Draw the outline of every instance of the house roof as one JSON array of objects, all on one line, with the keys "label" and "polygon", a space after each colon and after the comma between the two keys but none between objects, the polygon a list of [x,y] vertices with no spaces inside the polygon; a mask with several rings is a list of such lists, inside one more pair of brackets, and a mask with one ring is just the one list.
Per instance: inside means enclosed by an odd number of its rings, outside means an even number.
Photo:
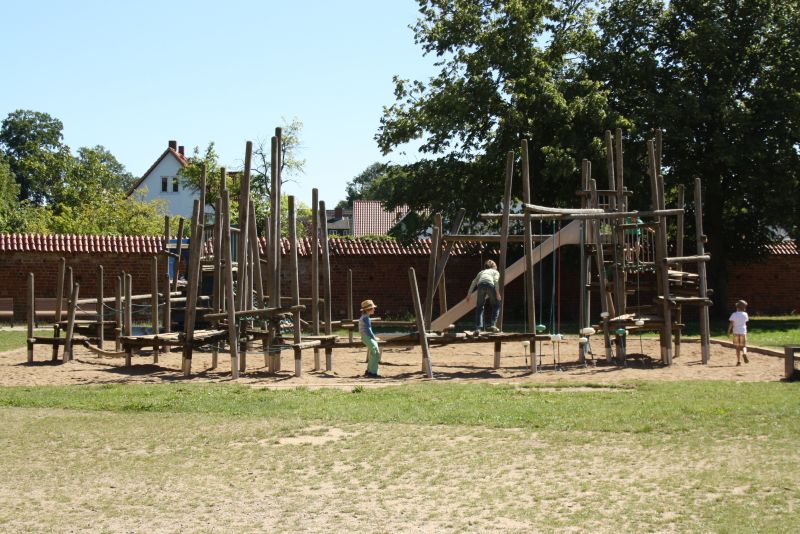
[{"label": "house roof", "polygon": [[385,210],[381,202],[376,200],[355,200],[353,203],[353,236],[357,238],[367,235],[381,235],[385,234],[408,213],[409,209],[407,205],[402,205],[390,210]]},{"label": "house roof", "polygon": [[67,253],[89,253],[156,254],[162,250],[163,236],[120,236],[98,235],[66,235],[62,234],[52,235],[30,234],[0,234],[0,252],[44,252]]},{"label": "house roof", "polygon": [[179,162],[182,167],[186,167],[189,163],[188,159],[177,151],[170,147],[168,147],[161,155],[142,176],[142,177],[138,179],[127,193],[126,196],[130,196],[143,182],[165,157],[172,155]]}]

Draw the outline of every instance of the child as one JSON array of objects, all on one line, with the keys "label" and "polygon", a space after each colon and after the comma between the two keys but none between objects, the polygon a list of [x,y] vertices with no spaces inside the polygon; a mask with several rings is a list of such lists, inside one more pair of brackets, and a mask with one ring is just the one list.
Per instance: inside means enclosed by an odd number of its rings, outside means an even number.
[{"label": "child", "polygon": [[729,317],[728,337],[733,333],[733,342],[736,349],[737,366],[741,365],[740,354],[745,363],[749,363],[746,344],[747,338],[747,323],[749,318],[746,312],[747,303],[743,300],[738,300],[735,305],[737,310]]},{"label": "child", "polygon": [[362,341],[368,350],[368,367],[365,376],[373,378],[379,378],[378,369],[380,358],[380,354],[378,344],[378,339],[372,330],[370,316],[373,315],[377,307],[372,300],[364,300],[361,304],[361,309],[362,315],[359,320],[359,332]]},{"label": "child", "polygon": [[484,265],[484,270],[480,271],[470,285],[466,299],[469,304],[473,292],[477,287],[477,298],[475,312],[475,324],[476,334],[483,329],[483,317],[484,307],[486,299],[490,301],[492,308],[491,325],[490,329],[493,333],[498,331],[496,324],[499,314],[501,295],[499,289],[499,280],[500,276],[495,262],[491,260],[487,260]]}]

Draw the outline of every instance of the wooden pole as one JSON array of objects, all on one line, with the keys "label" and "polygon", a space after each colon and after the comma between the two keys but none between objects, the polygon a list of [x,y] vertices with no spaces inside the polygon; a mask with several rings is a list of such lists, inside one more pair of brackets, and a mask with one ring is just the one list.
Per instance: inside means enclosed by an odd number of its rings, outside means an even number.
[{"label": "wooden pole", "polygon": [[271,307],[279,307],[281,302],[280,273],[281,232],[280,225],[280,197],[279,152],[280,148],[278,136],[272,137],[271,152],[271,193],[272,193],[270,206],[271,228],[271,233],[272,247],[269,260],[272,271],[272,286],[269,290],[270,294],[270,303]]},{"label": "wooden pole", "polygon": [[226,295],[227,309],[227,317],[229,340],[229,347],[231,358],[231,366],[232,376],[235,380],[239,377],[238,352],[238,333],[235,315],[234,297],[233,290],[233,275],[231,241],[230,214],[229,194],[227,190],[222,192],[222,212],[223,216],[222,249],[224,255],[223,262],[225,274],[224,281],[224,287]]},{"label": "wooden pole", "polygon": [[[598,272],[598,281],[601,306],[601,314],[603,314],[603,327],[605,343],[605,350],[606,358],[609,362],[612,357],[610,336],[608,320],[613,313],[610,309],[606,281],[606,276],[604,266],[604,258],[600,230],[600,222],[594,219],[591,223],[592,227],[593,239],[595,243],[595,256]],[[594,207],[599,206],[599,202],[596,187],[596,181],[593,179],[589,179],[591,198],[591,202]]]},{"label": "wooden pole", "polygon": [[[124,287],[123,278],[122,276],[117,276],[116,280],[115,311],[115,351],[120,352],[121,350],[121,343],[120,338],[123,334],[123,318],[122,303]],[[169,278],[167,286],[169,293]]]},{"label": "wooden pole", "polygon": [[505,274],[507,259],[510,208],[514,158],[514,151],[508,151],[506,162],[506,170],[502,217],[501,222],[501,238],[499,264],[500,273],[499,288],[501,296],[499,316],[497,322],[497,326],[502,332],[504,319],[505,287]]},{"label": "wooden pole", "polygon": [[67,327],[65,335],[64,361],[70,361],[74,359],[73,348],[73,338],[75,319],[77,308],[77,302],[79,294],[79,284],[75,283],[73,287],[69,305],[69,310],[67,322]]},{"label": "wooden pole", "polygon": [[[327,227],[327,219],[324,200],[319,202],[320,220],[320,226],[322,245],[322,266],[323,288],[325,331],[325,335],[332,335],[332,300],[331,277],[329,247],[329,243]],[[326,349],[326,371],[332,371],[332,354],[330,350]]]},{"label": "wooden pole", "polygon": [[[676,219],[677,226],[676,235],[676,253],[678,257],[684,256],[684,213],[679,213]],[[682,332],[680,328],[674,332],[674,358],[680,357]],[[683,209],[684,205],[685,187],[680,183],[677,188],[677,207]],[[678,305],[675,311],[675,320],[676,324],[682,324],[682,306]],[[676,264],[676,271],[683,271],[683,267],[681,263]],[[682,286],[682,277],[679,277],[675,285]]]},{"label": "wooden pole", "polygon": [[[155,255],[152,257],[151,268],[151,322],[152,332],[154,336],[157,336],[159,332],[159,328],[158,275],[158,259]],[[159,346],[154,342],[153,351],[153,363],[156,364],[159,360]]]},{"label": "wooden pole", "polygon": [[[533,246],[531,222],[530,217],[526,215],[524,222],[524,245],[525,269],[525,277],[527,293],[526,297],[527,327],[527,332],[536,333],[535,283],[535,276],[533,258]],[[521,140],[521,174],[523,193],[523,201],[526,203],[532,203],[531,194],[530,165],[527,140]],[[536,356],[535,339],[531,344],[531,371],[536,372]]]},{"label": "wooden pole", "polygon": [[[290,254],[289,260],[290,264],[292,303],[295,308],[293,315],[293,341],[296,346],[301,342],[301,316],[299,308],[300,302],[299,283],[298,260],[298,249],[296,225],[295,196],[288,196],[288,223]],[[302,374],[302,350],[298,345],[294,349],[295,371],[295,376],[300,377]]]},{"label": "wooden pole", "polygon": [[422,370],[428,378],[433,378],[429,349],[423,316],[422,306],[415,272],[413,267],[408,270],[411,293],[413,301],[416,322],[422,354]]},{"label": "wooden pole", "polygon": [[440,245],[442,222],[441,214],[437,213],[434,217],[434,223],[432,231],[431,244],[431,249],[429,257],[427,278],[426,281],[426,292],[423,311],[426,330],[430,328],[431,321],[433,310],[434,295],[436,288],[435,276]]},{"label": "wooden pole", "polygon": [[199,282],[203,227],[199,221],[200,211],[199,200],[194,200],[193,213],[191,222],[190,255],[189,262],[187,266],[187,300],[185,305],[184,322],[184,337],[182,351],[184,377],[191,376],[191,362],[193,347],[193,338],[195,327],[196,308]]},{"label": "wooden pole", "polygon": [[28,273],[27,282],[27,363],[33,363],[33,351],[34,345],[32,340],[34,332],[35,314],[35,290],[34,273]]},{"label": "wooden pole", "polygon": [[[239,199],[239,218],[238,255],[237,286],[239,290],[237,306],[238,310],[250,309],[252,296],[247,294],[248,280],[248,265],[250,222],[249,224],[250,211],[249,207],[250,199],[250,184],[252,145],[252,141],[247,141],[246,146],[244,169],[242,176]],[[243,354],[242,362],[246,361]]]},{"label": "wooden pole", "polygon": [[[215,218],[212,238],[214,255],[214,271],[211,306],[215,313],[220,313],[222,309],[222,225],[221,215],[222,207],[221,199],[218,199],[215,204]],[[218,362],[219,343],[215,343],[212,349],[212,359],[211,368],[216,369]],[[215,318],[212,322],[212,328],[216,330],[219,329],[219,320]],[[225,170],[223,167],[221,175],[221,181],[223,185],[225,181]]]},{"label": "wooden pole", "polygon": [[[352,269],[348,269],[347,276],[347,316],[349,320],[357,320],[354,316],[353,289],[353,276]],[[353,343],[353,328],[348,329],[348,342]]]},{"label": "wooden pole", "polygon": [[628,211],[627,198],[624,194],[624,186],[623,171],[624,167],[623,162],[622,131],[619,127],[615,133],[615,142],[616,146],[615,155],[615,177],[617,189],[618,202],[621,211]]},{"label": "wooden pole", "polygon": [[[656,232],[656,268],[659,293],[662,298],[661,305],[663,323],[660,334],[661,356],[663,365],[672,365],[672,319],[669,298],[669,285],[668,266],[664,260],[667,256],[667,225],[665,216],[659,216]],[[649,168],[650,174],[652,202],[656,210],[664,209],[663,197],[664,191],[656,156],[654,143],[651,139],[648,143]]]},{"label": "wooden pole", "polygon": [[171,292],[169,291],[170,281],[169,275],[167,272],[165,275],[165,293],[164,312],[162,318],[162,327],[165,333],[171,333]]},{"label": "wooden pole", "polygon": [[[706,237],[703,230],[702,203],[702,187],[700,178],[696,178],[694,192],[696,237],[697,243],[697,255],[704,255],[706,250],[704,248]],[[707,364],[710,359],[710,322],[708,306],[701,306],[699,311],[700,315],[700,325],[701,343],[702,363]],[[706,299],[708,290],[706,264],[701,261],[698,265],[699,291],[699,297]]]},{"label": "wooden pole", "polygon": [[[319,240],[319,201],[318,188],[312,189],[312,221],[311,244],[312,251],[311,288],[312,301],[311,306],[311,326],[313,335],[317,336],[320,335],[319,315],[319,249],[320,245]],[[319,349],[314,348],[314,370],[317,371],[321,370]]]},{"label": "wooden pole", "polygon": [[179,218],[177,237],[176,250],[176,257],[174,262],[173,277],[173,286],[172,290],[173,292],[177,291],[179,274],[180,268],[183,239],[184,221],[183,217]]},{"label": "wooden pole", "polygon": [[98,289],[97,294],[97,302],[96,307],[98,319],[97,336],[98,337],[97,346],[103,349],[105,328],[104,311],[104,269],[102,265],[98,265],[98,275],[97,285]]},{"label": "wooden pole", "polygon": [[[65,258],[61,257],[59,261],[57,280],[56,297],[56,307],[54,329],[53,337],[56,338],[60,337],[60,324],[62,317],[63,299],[65,270]],[[59,344],[54,344],[52,348],[52,360],[57,361],[59,349]]]},{"label": "wooden pole", "polygon": [[[124,281],[125,302],[124,307],[125,313],[124,328],[124,333],[127,337],[132,335],[132,274],[124,274]],[[132,348],[130,345],[126,350],[126,367],[130,367],[132,363]]]}]

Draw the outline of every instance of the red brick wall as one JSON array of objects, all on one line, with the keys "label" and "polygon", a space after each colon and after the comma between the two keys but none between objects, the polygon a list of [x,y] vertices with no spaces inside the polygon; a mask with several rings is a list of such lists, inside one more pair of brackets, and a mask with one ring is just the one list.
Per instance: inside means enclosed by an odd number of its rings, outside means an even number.
[{"label": "red brick wall", "polygon": [[742,299],[748,302],[748,313],[753,314],[781,314],[800,311],[800,255],[773,255],[764,261],[748,263],[731,263],[728,270],[728,301],[725,308],[733,311],[735,300]]}]

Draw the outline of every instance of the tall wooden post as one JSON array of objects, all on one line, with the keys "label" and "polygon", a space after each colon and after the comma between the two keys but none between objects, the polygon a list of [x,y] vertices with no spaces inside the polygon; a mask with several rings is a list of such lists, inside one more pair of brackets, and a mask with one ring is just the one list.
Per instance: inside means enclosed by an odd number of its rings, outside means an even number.
[{"label": "tall wooden post", "polygon": [[203,229],[199,221],[200,211],[199,200],[194,200],[193,213],[191,224],[190,253],[189,262],[187,266],[187,293],[184,317],[184,335],[182,355],[184,376],[188,377],[191,373],[191,362],[193,349],[197,299],[199,285],[200,265]]},{"label": "tall wooden post", "polygon": [[97,300],[96,307],[98,319],[97,334],[98,339],[97,344],[98,347],[103,348],[105,328],[104,298],[104,269],[102,265],[98,265],[97,294]]},{"label": "tall wooden post", "polygon": [[436,284],[435,277],[438,257],[440,249],[440,243],[442,227],[442,218],[440,213],[434,214],[434,223],[432,231],[430,257],[429,255],[428,272],[426,282],[426,292],[423,311],[426,330],[430,328],[433,309],[434,295],[436,288]]},{"label": "tall wooden post", "polygon": [[[668,266],[666,262],[667,254],[667,224],[665,215],[659,215],[656,236],[656,264],[657,280],[661,302],[663,324],[660,335],[661,355],[662,361],[665,365],[672,365],[672,317],[669,299],[669,283]],[[655,210],[664,210],[663,194],[664,195],[663,183],[658,165],[654,143],[651,139],[648,143],[648,149],[651,189],[652,203]]]},{"label": "tall wooden post", "polygon": [[[121,349],[121,343],[120,338],[123,334],[123,303],[122,305],[124,290],[124,286],[123,275],[117,276],[116,280],[115,311],[115,349],[118,353]],[[167,293],[170,289],[169,278],[168,276]]]},{"label": "tall wooden post", "polygon": [[34,345],[33,341],[35,317],[35,288],[34,273],[28,273],[27,282],[27,363],[33,363],[33,351]]},{"label": "tall wooden post", "polygon": [[227,190],[222,192],[222,214],[223,220],[222,241],[222,245],[224,272],[224,287],[226,296],[227,310],[227,317],[232,377],[236,380],[239,376],[238,347],[238,333],[235,315],[235,304],[233,288],[233,269],[232,265],[233,261],[231,248],[232,244],[231,235],[229,194]]},{"label": "tall wooden post", "polygon": [[[601,313],[603,317],[603,326],[605,345],[605,351],[606,359],[610,361],[612,357],[610,336],[608,320],[613,313],[610,306],[606,282],[606,276],[604,266],[604,258],[600,230],[600,225],[601,219],[593,219],[591,223],[593,235],[593,239],[595,243],[595,256],[598,272],[599,291],[601,306]],[[595,179],[589,179],[590,190],[592,207],[596,209],[599,207],[599,202]]]},{"label": "tall wooden post", "polygon": [[238,253],[237,286],[239,290],[237,309],[242,310],[251,308],[252,294],[247,293],[248,283],[248,266],[250,230],[250,211],[249,207],[250,197],[250,183],[252,142],[247,140],[244,167],[240,186],[239,205],[239,220]]},{"label": "tall wooden post", "polygon": [[180,217],[178,225],[176,249],[176,255],[173,266],[173,287],[172,291],[177,291],[181,259],[181,255],[183,242],[184,220],[183,217]]},{"label": "tall wooden post", "polygon": [[288,223],[290,254],[289,258],[290,264],[291,287],[293,311],[293,341],[296,346],[294,348],[295,376],[300,377],[302,374],[302,350],[298,345],[301,341],[301,314],[299,309],[300,301],[299,284],[298,261],[298,249],[296,223],[295,200],[295,196],[288,196]]},{"label": "tall wooden post", "polygon": [[[63,298],[64,294],[65,262],[65,258],[61,257],[59,261],[57,280],[55,312],[54,332],[52,337],[56,338],[60,337],[60,323],[62,318]],[[52,348],[52,360],[57,361],[59,349],[59,344],[54,344]]]},{"label": "tall wooden post", "polygon": [[[322,265],[323,285],[324,307],[325,335],[332,335],[332,300],[331,277],[329,247],[329,243],[327,227],[327,218],[324,200],[319,202],[320,220],[320,228],[322,243]],[[326,348],[326,371],[332,371],[332,353],[330,348]]]},{"label": "tall wooden post", "polygon": [[165,333],[171,333],[171,305],[170,278],[168,273],[165,273],[164,284],[165,289],[164,300],[164,312],[162,318],[162,327]]},{"label": "tall wooden post", "polygon": [[422,354],[422,370],[428,378],[433,378],[432,369],[426,331],[423,316],[422,306],[415,272],[413,267],[408,270],[409,276],[410,288],[414,306],[415,316]]},{"label": "tall wooden post", "polygon": [[[311,307],[311,322],[312,334],[316,336],[320,336],[319,313],[319,245],[319,207],[318,188],[312,189],[312,221],[311,244],[312,259],[311,278],[311,294],[312,298]],[[314,348],[314,371],[318,371],[321,369],[320,360],[320,352],[318,348]]]},{"label": "tall wooden post", "polygon": [[[535,282],[535,278],[533,258],[533,241],[530,214],[525,213],[524,224],[524,239],[525,277],[527,293],[526,297],[527,331],[536,334]],[[526,205],[531,203],[530,165],[527,140],[522,139],[521,144],[521,174],[523,194],[523,201]],[[531,371],[536,372],[536,344],[535,339],[531,344]]]},{"label": "tall wooden post", "polygon": [[[124,333],[127,337],[132,335],[132,274],[124,274],[124,311],[125,315],[124,326]],[[126,351],[126,367],[130,367],[132,363],[132,349],[130,346]]]},{"label": "tall wooden post", "polygon": [[[695,221],[697,246],[696,254],[699,256],[706,254],[704,249],[706,237],[703,231],[702,209],[703,205],[702,200],[702,189],[700,177],[695,179],[694,199],[695,207]],[[708,306],[704,305],[700,308],[700,327],[702,359],[703,364],[707,364],[710,359],[710,323]],[[706,263],[702,261],[698,263],[698,270],[700,298],[707,299],[707,278]]]},{"label": "tall wooden post", "polygon": [[[159,332],[159,303],[158,280],[158,259],[155,255],[152,257],[151,268],[151,326],[153,335],[157,336]],[[159,348],[154,339],[153,354],[153,364],[158,363],[159,359]]]},{"label": "tall wooden post", "polygon": [[[677,216],[676,243],[676,255],[680,257],[684,256],[684,214],[682,210]],[[679,358],[681,347],[682,328],[677,328],[674,334],[674,358]],[[681,183],[677,188],[677,208],[683,210],[685,207],[684,202],[685,188]],[[675,324],[682,324],[682,307],[679,303],[675,311]],[[679,274],[676,283],[679,286],[683,285],[683,276]],[[683,264],[679,262],[676,266],[676,271],[683,272]]]},{"label": "tall wooden post", "polygon": [[[348,269],[347,276],[347,317],[349,321],[355,320],[354,314],[353,291],[353,276],[352,269]],[[353,328],[348,328],[348,342],[353,344]]]},{"label": "tall wooden post", "polygon": [[79,284],[75,283],[73,287],[70,299],[67,323],[65,335],[64,362],[74,360],[73,347],[73,339],[75,319],[77,308],[77,303],[79,295]]},{"label": "tall wooden post", "polygon": [[504,188],[503,209],[501,223],[501,235],[499,265],[500,274],[499,283],[499,288],[501,296],[499,316],[497,322],[497,327],[502,331],[503,327],[505,302],[505,274],[507,259],[510,208],[513,171],[514,155],[513,151],[508,151],[506,161],[505,187]]}]

